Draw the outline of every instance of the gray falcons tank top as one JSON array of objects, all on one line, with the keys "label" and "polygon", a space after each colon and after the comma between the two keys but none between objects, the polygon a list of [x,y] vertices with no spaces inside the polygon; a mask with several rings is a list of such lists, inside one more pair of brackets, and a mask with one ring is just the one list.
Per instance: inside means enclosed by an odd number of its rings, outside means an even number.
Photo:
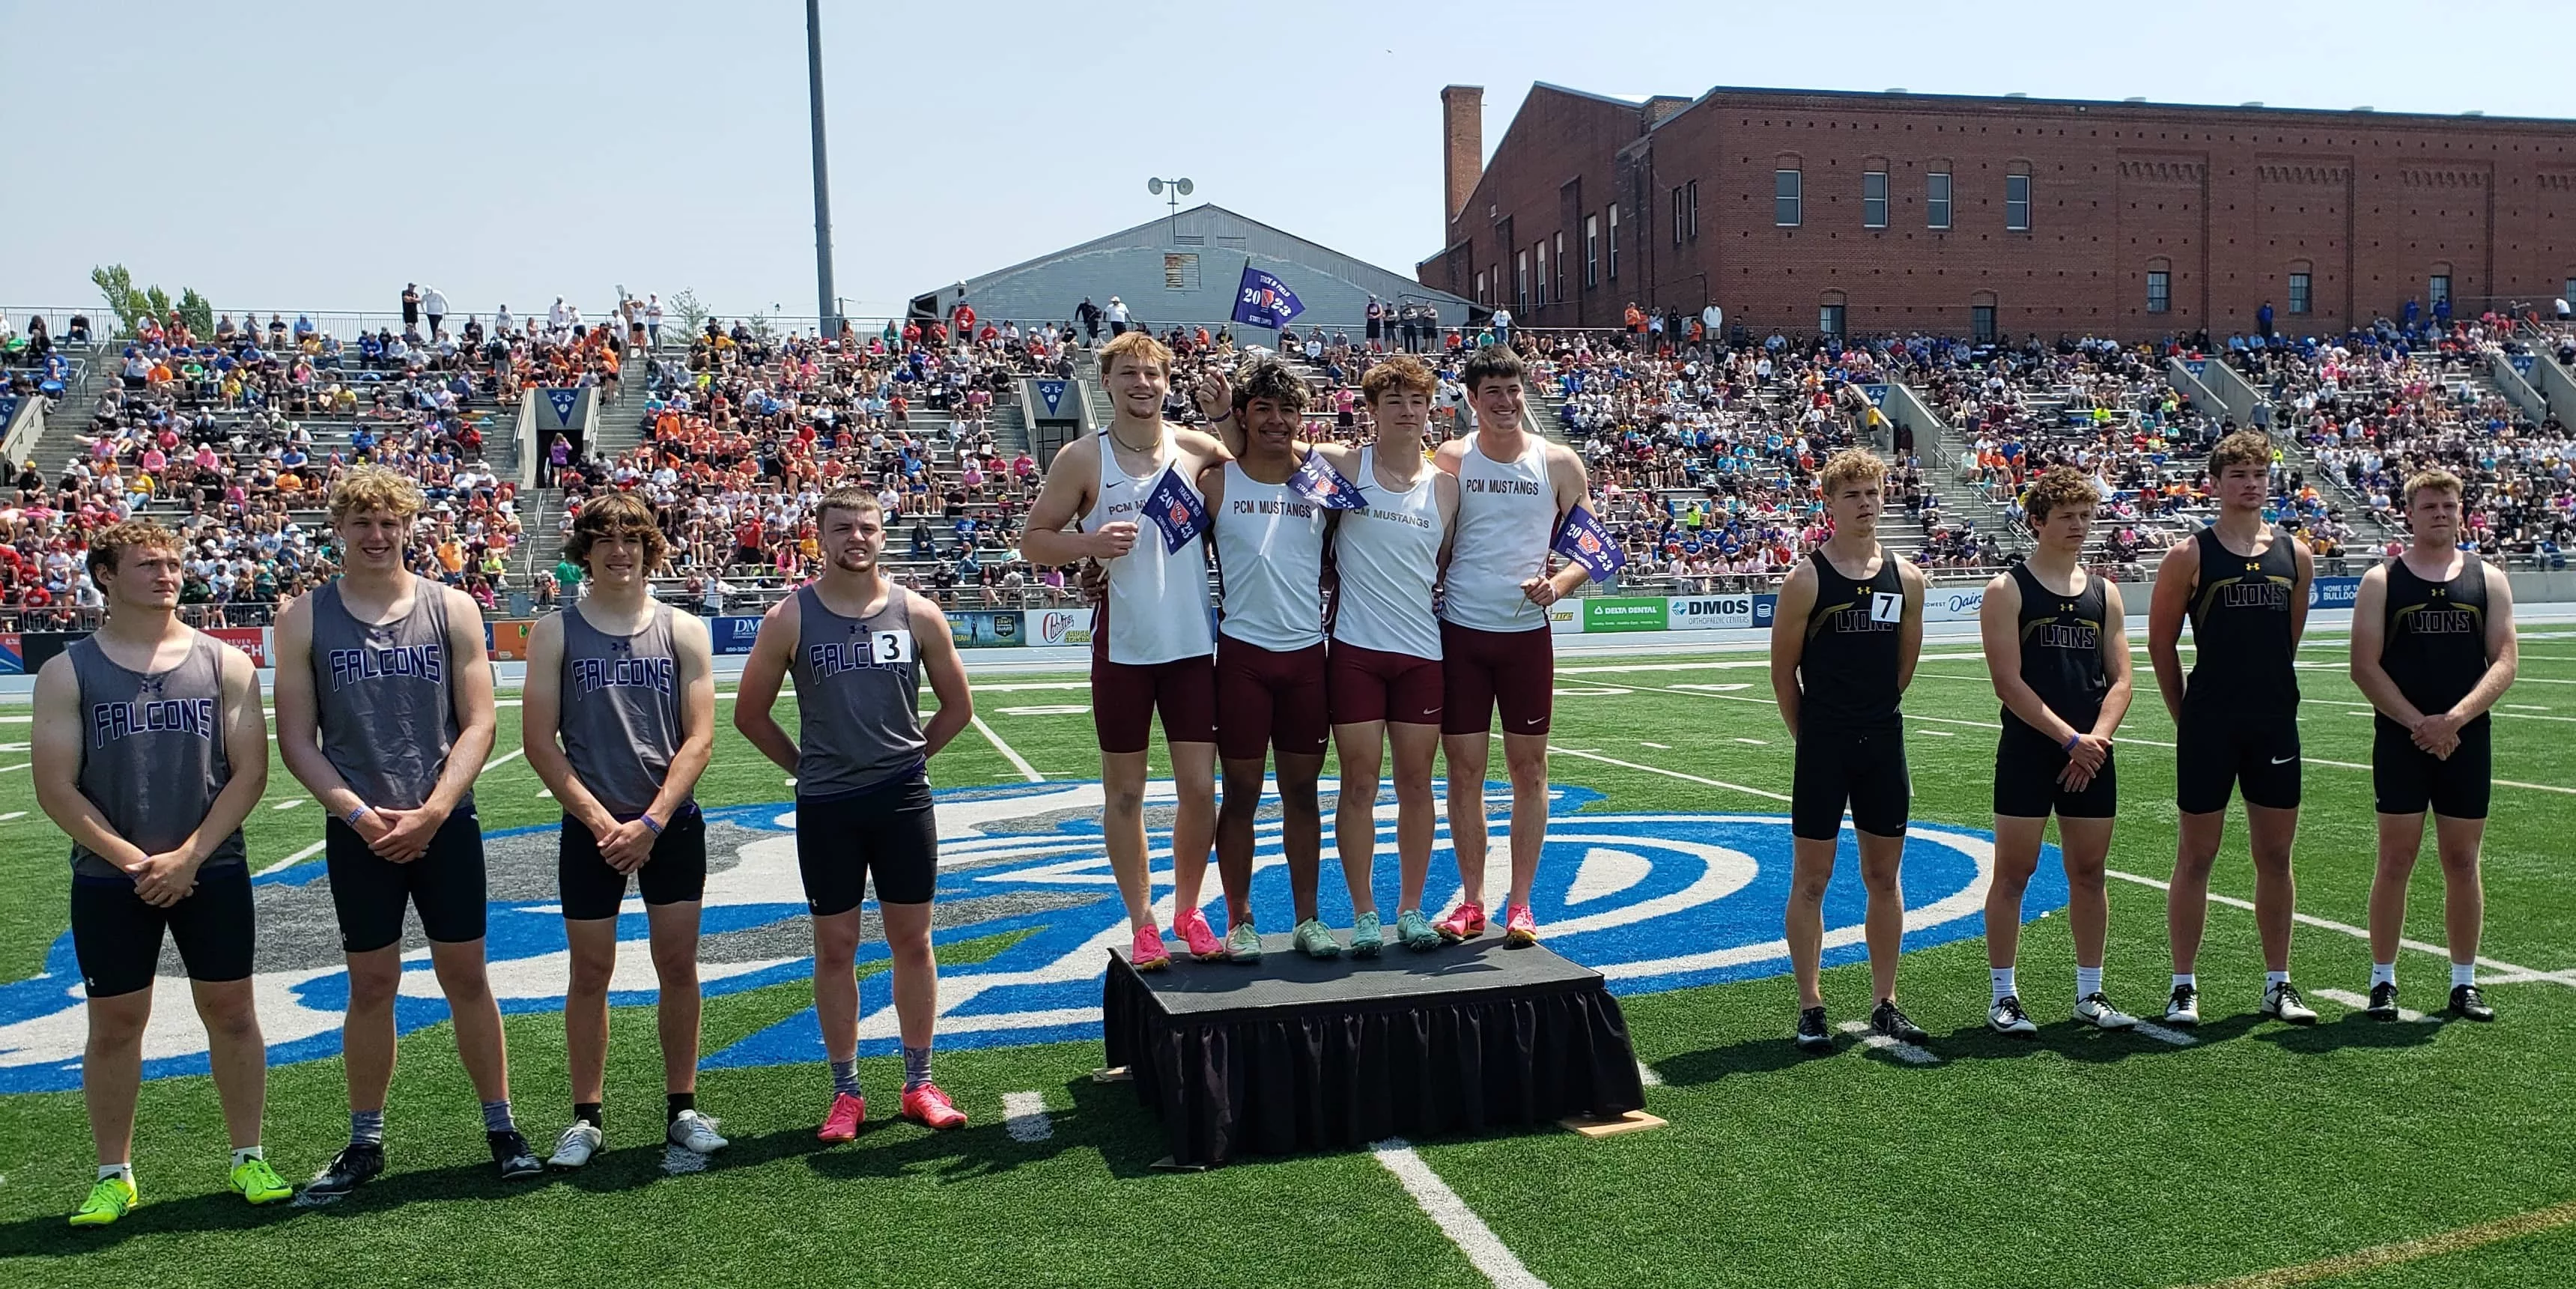
[{"label": "gray falcons tank top", "polygon": [[633,635],[610,635],[590,623],[576,606],[562,612],[564,634],[559,728],[567,757],[583,785],[622,821],[645,813],[659,794],[682,735],[670,606],[656,602],[643,628]]},{"label": "gray falcons tank top", "polygon": [[[119,836],[151,855],[177,848],[202,821],[231,776],[221,725],[222,648],[214,639],[198,633],[180,664],[155,676],[134,672],[109,659],[94,638],[82,638],[67,649],[78,685],[84,732],[78,786]],[[71,857],[80,876],[129,879],[123,870],[75,842]],[[205,868],[244,863],[244,841],[238,828],[204,861]]]},{"label": "gray falcons tank top", "polygon": [[906,591],[890,585],[882,609],[865,619],[845,617],[826,608],[814,586],[799,589],[800,624],[794,667],[800,725],[797,793],[800,799],[842,798],[919,775],[924,767],[926,743],[918,717],[918,663]]},{"label": "gray falcons tank top", "polygon": [[[377,626],[360,622],[345,608],[338,580],[326,585],[313,595],[311,654],[323,752],[351,789],[370,806],[413,810],[432,793],[459,731],[453,699],[445,598],[436,582],[415,579],[411,610],[401,619]],[[472,811],[470,790],[457,806],[457,814]]]}]

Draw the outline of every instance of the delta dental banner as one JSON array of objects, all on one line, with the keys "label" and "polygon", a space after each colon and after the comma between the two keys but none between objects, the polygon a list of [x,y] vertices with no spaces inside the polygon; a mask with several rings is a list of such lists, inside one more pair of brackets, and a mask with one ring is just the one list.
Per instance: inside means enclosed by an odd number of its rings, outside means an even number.
[{"label": "delta dental banner", "polygon": [[1583,631],[1587,633],[1658,632],[1668,629],[1668,598],[1591,597],[1580,600],[1583,607]]},{"label": "delta dental banner", "polygon": [[1304,306],[1284,282],[1268,272],[1256,269],[1247,262],[1240,280],[1236,307],[1232,319],[1235,324],[1277,329],[1303,312]]}]

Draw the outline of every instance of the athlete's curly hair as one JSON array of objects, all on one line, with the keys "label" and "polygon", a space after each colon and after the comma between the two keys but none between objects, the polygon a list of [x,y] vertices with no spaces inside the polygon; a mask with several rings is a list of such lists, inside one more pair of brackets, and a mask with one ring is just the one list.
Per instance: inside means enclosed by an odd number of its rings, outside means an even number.
[{"label": "athlete's curly hair", "polygon": [[2073,467],[2061,465],[2044,470],[2026,491],[2024,501],[2029,523],[2035,527],[2045,522],[2061,508],[2080,508],[2090,516],[2099,505],[2100,496],[2089,477]]},{"label": "athlete's curly hair", "polygon": [[1883,481],[1887,473],[1886,463],[1865,450],[1854,448],[1839,452],[1829,459],[1820,471],[1819,484],[1823,496],[1830,499],[1846,484],[1855,481]]},{"label": "athlete's curly hair", "polygon": [[2225,436],[2212,451],[2206,468],[2214,480],[2232,466],[2247,465],[2261,467],[2268,475],[2273,463],[2273,445],[2267,436],[2256,430],[2242,430]]},{"label": "athlete's curly hair", "polygon": [[1437,394],[1437,379],[1427,366],[1411,356],[1398,356],[1380,362],[1370,368],[1362,379],[1361,388],[1364,400],[1373,406],[1382,397],[1391,392],[1412,392],[1430,396]]},{"label": "athlete's curly hair", "polygon": [[1309,405],[1309,392],[1305,379],[1276,358],[1264,357],[1247,362],[1235,372],[1231,380],[1233,409],[1239,415],[1255,400],[1271,401],[1290,414],[1302,414]]},{"label": "athlete's curly hair", "polygon": [[645,572],[660,568],[668,550],[667,540],[647,503],[631,493],[612,491],[588,500],[575,518],[573,528],[562,548],[566,557],[585,568],[593,546],[602,539],[633,538],[642,541]]},{"label": "athlete's curly hair", "polygon": [[328,504],[328,520],[335,526],[359,511],[382,510],[403,521],[416,517],[424,507],[424,496],[414,480],[389,468],[371,464],[361,464],[350,469],[331,493]]},{"label": "athlete's curly hair", "polygon": [[161,549],[184,553],[185,545],[179,535],[150,519],[129,519],[104,527],[91,536],[86,562],[92,581],[96,582],[118,570],[125,551],[137,549]]}]

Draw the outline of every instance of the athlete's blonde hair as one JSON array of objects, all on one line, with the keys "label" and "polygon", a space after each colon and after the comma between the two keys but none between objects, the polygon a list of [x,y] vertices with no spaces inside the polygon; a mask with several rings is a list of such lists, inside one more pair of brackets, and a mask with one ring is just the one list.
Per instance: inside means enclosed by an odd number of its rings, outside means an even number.
[{"label": "athlete's blonde hair", "polygon": [[94,583],[118,570],[125,551],[137,549],[164,549],[184,554],[185,546],[179,535],[150,519],[129,519],[104,527],[91,536],[85,564]]},{"label": "athlete's blonde hair", "polygon": [[2402,491],[2402,508],[2410,509],[2417,493],[2424,489],[2449,492],[2465,501],[2465,490],[2462,480],[2456,475],[2444,469],[2430,468],[2419,472],[2407,480]]},{"label": "athlete's blonde hair", "polygon": [[1820,472],[1819,484],[1824,497],[1830,499],[1847,484],[1856,481],[1883,482],[1887,473],[1886,464],[1866,450],[1851,448],[1837,453],[1827,461]]},{"label": "athlete's blonde hair", "polygon": [[2213,479],[2220,477],[2229,466],[2250,465],[2259,467],[2269,474],[2273,461],[2273,446],[2268,437],[2258,431],[2243,430],[2227,435],[2217,444],[2210,456],[2207,467]]},{"label": "athlete's blonde hair", "polygon": [[1172,370],[1174,355],[1170,349],[1144,330],[1131,328],[1103,345],[1097,355],[1099,373],[1104,380],[1110,375],[1117,359],[1121,357],[1132,357],[1140,362],[1154,364],[1167,378]]},{"label": "athlete's blonde hair", "polygon": [[1422,362],[1410,356],[1398,356],[1380,362],[1370,368],[1362,379],[1361,388],[1364,400],[1372,406],[1390,392],[1412,392],[1430,396],[1436,394],[1438,386],[1436,377]]},{"label": "athlete's blonde hair", "polygon": [[373,510],[385,511],[399,519],[408,520],[417,516],[424,507],[424,496],[414,480],[387,467],[363,463],[352,468],[332,490],[328,504],[328,520],[335,526],[354,513]]}]

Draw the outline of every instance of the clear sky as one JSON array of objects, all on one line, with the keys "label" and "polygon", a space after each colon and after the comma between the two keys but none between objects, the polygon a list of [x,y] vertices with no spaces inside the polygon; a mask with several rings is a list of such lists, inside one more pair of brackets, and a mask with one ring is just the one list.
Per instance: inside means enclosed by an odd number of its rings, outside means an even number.
[{"label": "clear sky", "polygon": [[[1720,84],[2178,101],[2576,117],[2564,13],[2536,4],[2306,2],[1978,6],[1903,4],[1598,6],[1583,2],[1034,4],[1026,2],[823,2],[837,290],[860,317],[897,310],[910,295],[1145,221],[1166,208],[1144,189],[1148,176],[1189,176],[1207,200],[1402,272],[1441,247],[1438,89],[1449,82],[1486,86],[1486,146],[1492,148],[1536,79],[1606,93],[1695,95]],[[538,311],[560,293],[596,313],[619,285],[669,296],[685,286],[720,312],[815,313],[803,4],[448,0],[402,6],[274,0],[248,5],[0,1],[0,88],[10,160],[0,187],[0,307],[97,305],[90,266],[123,261],[140,284],[199,288],[221,309],[389,311],[407,280],[441,286],[459,312]]]}]

